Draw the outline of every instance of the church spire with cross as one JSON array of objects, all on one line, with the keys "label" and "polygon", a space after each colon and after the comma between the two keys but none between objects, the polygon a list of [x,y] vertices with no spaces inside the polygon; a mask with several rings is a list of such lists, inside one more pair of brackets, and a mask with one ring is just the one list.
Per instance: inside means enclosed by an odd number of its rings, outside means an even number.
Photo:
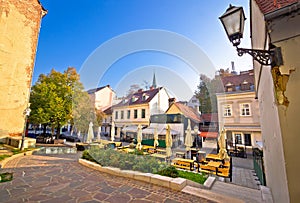
[{"label": "church spire with cross", "polygon": [[156,78],[155,73],[154,71],[153,76],[152,87],[155,88],[157,88]]}]

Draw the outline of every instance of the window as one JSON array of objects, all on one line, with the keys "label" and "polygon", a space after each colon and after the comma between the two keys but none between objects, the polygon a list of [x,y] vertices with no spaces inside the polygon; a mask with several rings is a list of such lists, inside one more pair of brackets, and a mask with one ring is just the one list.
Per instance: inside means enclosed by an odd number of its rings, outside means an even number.
[{"label": "window", "polygon": [[223,113],[224,117],[228,117],[232,116],[232,106],[227,104],[225,105],[224,106],[224,112]]},{"label": "window", "polygon": [[128,110],[127,111],[127,119],[130,119],[130,112],[132,111]]},{"label": "window", "polygon": [[244,104],[240,104],[240,115],[243,116],[250,116],[251,115],[250,110],[250,104],[248,103],[242,103]]},{"label": "window", "polygon": [[238,144],[242,144],[242,138],[241,134],[235,134],[235,143]]},{"label": "window", "polygon": [[251,146],[252,145],[251,142],[251,134],[244,134],[245,144],[247,146]]},{"label": "window", "polygon": [[115,114],[115,119],[118,119],[118,111],[116,111]]},{"label": "window", "polygon": [[142,97],[142,101],[146,101],[149,97],[148,95],[144,93]]},{"label": "window", "polygon": [[131,98],[131,102],[136,102],[138,99],[138,97],[134,96]]},{"label": "window", "polygon": [[121,119],[124,119],[124,111],[121,111]]},{"label": "window", "polygon": [[145,118],[146,116],[146,110],[144,109],[142,109],[141,116],[141,118]]},{"label": "window", "polygon": [[134,118],[135,120],[138,116],[138,110],[136,108],[134,111]]}]

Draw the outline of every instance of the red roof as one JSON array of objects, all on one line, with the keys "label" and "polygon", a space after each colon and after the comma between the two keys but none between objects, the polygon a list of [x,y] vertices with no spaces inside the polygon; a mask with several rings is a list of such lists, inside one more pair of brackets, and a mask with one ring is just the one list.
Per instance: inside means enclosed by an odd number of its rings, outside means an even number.
[{"label": "red roof", "polygon": [[185,117],[192,119],[194,122],[199,123],[201,122],[201,120],[199,112],[193,108],[186,105],[180,102],[177,102],[172,105],[176,105]]},{"label": "red roof", "polygon": [[201,132],[200,135],[201,137],[216,138],[218,137],[218,132]]},{"label": "red roof", "polygon": [[264,14],[266,14],[279,9],[281,8],[297,2],[299,2],[299,0],[255,0],[259,8],[262,12]]},{"label": "red roof", "polygon": [[127,106],[141,104],[149,103],[154,97],[162,88],[163,87],[159,87],[159,88],[152,89],[144,91],[140,90],[139,91],[132,94],[128,96],[119,103],[114,106],[114,107],[123,106]]},{"label": "red roof", "polygon": [[201,114],[201,119],[205,122],[218,122],[218,113],[209,113],[205,114]]},{"label": "red roof", "polygon": [[251,84],[254,84],[254,74],[253,69],[251,70],[245,71],[241,71],[239,75],[234,75],[222,77],[221,78],[222,81],[224,86],[225,86],[230,83],[236,86],[240,86],[245,81]]}]

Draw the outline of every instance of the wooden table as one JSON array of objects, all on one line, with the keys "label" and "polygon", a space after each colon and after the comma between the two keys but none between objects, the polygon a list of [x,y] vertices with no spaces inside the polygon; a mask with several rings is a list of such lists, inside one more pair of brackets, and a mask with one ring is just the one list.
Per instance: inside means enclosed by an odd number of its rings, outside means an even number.
[{"label": "wooden table", "polygon": [[219,154],[207,154],[206,156],[206,160],[209,161],[211,160],[216,161],[223,161],[223,159],[222,159],[217,155]]},{"label": "wooden table", "polygon": [[194,170],[194,160],[188,159],[178,158],[174,158],[172,161],[172,163],[175,167],[187,169],[189,168],[191,171]]},{"label": "wooden table", "polygon": [[219,162],[211,161],[206,164],[209,166],[213,166],[211,167],[219,168],[221,164],[221,162]]}]

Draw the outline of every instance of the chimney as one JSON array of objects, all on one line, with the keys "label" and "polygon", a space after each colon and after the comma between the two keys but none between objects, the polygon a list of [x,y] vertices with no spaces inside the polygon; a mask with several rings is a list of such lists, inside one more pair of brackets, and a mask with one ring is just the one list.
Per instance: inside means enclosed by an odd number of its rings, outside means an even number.
[{"label": "chimney", "polygon": [[170,106],[177,101],[176,100],[175,98],[170,98],[168,99],[169,105]]}]

